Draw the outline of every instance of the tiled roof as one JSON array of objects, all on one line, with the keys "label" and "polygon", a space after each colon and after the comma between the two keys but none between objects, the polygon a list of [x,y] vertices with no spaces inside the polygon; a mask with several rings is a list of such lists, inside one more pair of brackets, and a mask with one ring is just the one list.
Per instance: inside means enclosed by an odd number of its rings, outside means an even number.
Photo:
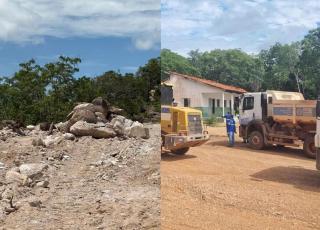
[{"label": "tiled roof", "polygon": [[246,90],[239,87],[237,87],[220,83],[212,80],[209,80],[198,77],[182,74],[175,72],[170,72],[170,75],[173,74],[177,76],[184,77],[184,78],[199,82],[204,84],[208,85],[224,90],[233,92],[242,94],[247,92]]}]

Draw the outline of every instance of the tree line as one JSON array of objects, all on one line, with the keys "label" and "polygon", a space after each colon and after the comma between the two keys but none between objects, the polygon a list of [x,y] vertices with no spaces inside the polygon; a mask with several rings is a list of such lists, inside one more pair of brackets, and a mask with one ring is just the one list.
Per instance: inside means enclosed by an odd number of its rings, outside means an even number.
[{"label": "tree line", "polygon": [[211,51],[201,52],[198,50],[192,50],[188,53],[188,57],[184,57],[167,49],[161,49],[161,74],[162,80],[167,79],[169,71],[174,71],[185,74],[189,74],[244,88],[249,91],[281,90],[302,92],[307,99],[315,99],[320,91],[320,28],[309,31],[301,41],[285,44],[276,43],[268,49],[262,50],[257,54],[249,54],[238,49],[223,50],[217,49]]},{"label": "tree line", "polygon": [[49,63],[41,66],[33,59],[19,65],[20,69],[12,76],[6,77],[0,77],[0,120],[13,119],[28,124],[35,124],[39,122],[55,122],[64,121],[67,115],[78,102],[90,102],[95,98],[100,96],[106,99],[110,104],[124,109],[125,115],[135,120],[141,120],[149,117],[151,112],[160,112],[160,58],[155,58],[151,59],[134,74],[130,73],[123,74],[113,71],[108,71],[97,77],[91,77],[85,76],[78,78],[74,76],[79,70],[78,65],[82,60],[79,58],[75,58],[60,56],[57,61]]}]

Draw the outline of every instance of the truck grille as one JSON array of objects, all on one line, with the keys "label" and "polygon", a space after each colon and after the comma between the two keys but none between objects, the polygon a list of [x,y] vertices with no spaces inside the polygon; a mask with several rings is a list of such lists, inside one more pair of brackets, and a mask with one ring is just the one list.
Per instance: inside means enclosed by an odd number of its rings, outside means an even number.
[{"label": "truck grille", "polygon": [[202,134],[202,126],[201,119],[200,115],[188,115],[188,122],[189,134],[191,135],[198,134]]}]

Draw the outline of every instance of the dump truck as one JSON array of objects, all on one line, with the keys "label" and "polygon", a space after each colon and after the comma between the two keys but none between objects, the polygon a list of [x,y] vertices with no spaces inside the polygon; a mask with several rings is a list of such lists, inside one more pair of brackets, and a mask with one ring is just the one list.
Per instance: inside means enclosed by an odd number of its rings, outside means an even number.
[{"label": "dump truck", "polygon": [[203,122],[202,113],[200,110],[194,109],[187,107],[180,107],[174,102],[172,86],[167,84],[162,83],[161,86],[161,128],[162,146],[163,152],[169,151],[175,154],[181,155],[186,154],[190,147],[198,146],[204,144],[209,138],[208,132],[205,129]]},{"label": "dump truck", "polygon": [[316,155],[316,167],[319,171],[320,169],[320,96],[319,94],[317,102],[316,111],[317,125],[315,139]]},{"label": "dump truck", "polygon": [[316,100],[305,100],[303,94],[295,92],[276,91],[268,90],[270,91],[263,92],[247,93],[243,94],[240,100],[240,120],[239,133],[240,137],[254,149],[262,149],[266,146],[271,145],[275,145],[280,147],[287,146],[295,146],[297,147],[303,145],[303,148],[305,155],[311,158],[316,158],[315,138],[316,126]]}]

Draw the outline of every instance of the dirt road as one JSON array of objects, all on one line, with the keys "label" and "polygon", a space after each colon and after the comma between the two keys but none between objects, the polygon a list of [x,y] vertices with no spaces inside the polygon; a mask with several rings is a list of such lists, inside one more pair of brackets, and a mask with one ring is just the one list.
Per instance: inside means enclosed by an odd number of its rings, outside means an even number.
[{"label": "dirt road", "polygon": [[315,161],[305,158],[301,149],[284,148],[284,149],[271,148],[267,150],[259,151],[248,149],[238,138],[235,148],[226,147],[225,127],[209,128],[210,140],[205,145],[191,149],[185,156],[177,156],[169,154],[162,155],[161,168],[161,229],[320,229],[320,172],[315,170]]}]

